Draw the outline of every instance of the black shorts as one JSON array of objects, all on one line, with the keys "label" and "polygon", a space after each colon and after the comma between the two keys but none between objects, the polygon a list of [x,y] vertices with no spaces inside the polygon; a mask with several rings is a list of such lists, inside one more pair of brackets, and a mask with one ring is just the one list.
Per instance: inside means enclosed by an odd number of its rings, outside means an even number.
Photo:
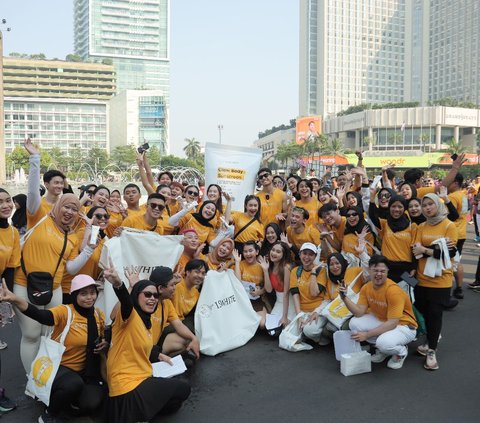
[{"label": "black shorts", "polygon": [[466,240],[464,239],[459,239],[457,242],[457,243],[456,247],[459,255],[463,254],[462,253],[463,247]]}]

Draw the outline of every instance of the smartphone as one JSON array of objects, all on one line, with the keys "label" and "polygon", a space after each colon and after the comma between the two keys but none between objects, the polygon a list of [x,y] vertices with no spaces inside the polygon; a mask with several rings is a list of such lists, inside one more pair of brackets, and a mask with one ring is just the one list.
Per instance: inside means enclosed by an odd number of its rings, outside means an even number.
[{"label": "smartphone", "polygon": [[138,153],[141,154],[149,149],[149,145],[148,143],[144,143],[144,144],[137,148]]},{"label": "smartphone", "polygon": [[458,157],[459,156],[455,153],[453,154],[452,154],[450,158],[453,160],[451,161],[455,161]]},{"label": "smartphone", "polygon": [[408,273],[409,272],[404,272],[401,276],[402,280],[404,280],[409,286],[414,287],[419,283],[419,281]]}]

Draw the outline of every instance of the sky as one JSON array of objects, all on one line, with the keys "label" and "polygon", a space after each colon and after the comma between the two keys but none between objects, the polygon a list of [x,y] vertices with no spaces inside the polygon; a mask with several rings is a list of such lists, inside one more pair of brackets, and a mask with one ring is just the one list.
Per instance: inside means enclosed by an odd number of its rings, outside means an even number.
[{"label": "sky", "polygon": [[[219,141],[218,124],[223,125],[222,144],[251,146],[257,138],[258,132],[282,124],[286,124],[298,115],[298,88],[299,2],[295,0],[245,0],[237,1],[215,0],[171,0],[171,36],[170,45],[171,57],[170,125],[169,129],[171,154],[183,156],[184,138],[195,138],[202,143]],[[49,58],[63,58],[73,51],[73,0],[0,0],[0,19],[7,19],[7,24],[1,26],[4,33],[4,55],[14,52],[31,54],[43,53]],[[10,32],[5,31],[5,26],[12,27]]]}]

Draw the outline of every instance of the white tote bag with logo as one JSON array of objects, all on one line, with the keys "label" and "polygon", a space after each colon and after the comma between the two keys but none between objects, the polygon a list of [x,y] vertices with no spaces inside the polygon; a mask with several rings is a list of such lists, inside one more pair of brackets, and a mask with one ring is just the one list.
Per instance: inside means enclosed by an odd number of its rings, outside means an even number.
[{"label": "white tote bag with logo", "polygon": [[207,273],[195,311],[195,331],[200,343],[200,353],[211,356],[243,346],[254,336],[261,319],[253,309],[247,294],[241,282],[235,276],[232,269],[220,272],[211,271]]},{"label": "white tote bag with logo", "polygon": [[62,359],[62,356],[65,350],[64,341],[69,331],[72,320],[72,313],[70,307],[66,306],[68,313],[67,323],[60,337],[59,343],[51,338],[52,331],[49,336],[42,336],[38,353],[36,357],[32,363],[25,392],[32,397],[37,398],[47,406],[49,405],[51,388]]}]

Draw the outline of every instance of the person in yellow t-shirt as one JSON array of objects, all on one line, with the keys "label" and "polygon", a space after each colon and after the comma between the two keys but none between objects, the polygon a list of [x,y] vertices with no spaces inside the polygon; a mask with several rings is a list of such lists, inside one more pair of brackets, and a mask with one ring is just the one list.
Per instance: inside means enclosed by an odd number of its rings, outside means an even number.
[{"label": "person in yellow t-shirt", "polygon": [[317,228],[314,226],[306,224],[309,218],[309,212],[303,208],[299,207],[294,207],[291,211],[288,219],[289,223],[286,233],[288,242],[291,248],[291,250],[295,255],[295,260],[299,263],[299,252],[302,245],[307,242],[312,243],[315,245],[320,245],[320,234]]},{"label": "person in yellow t-shirt", "polygon": [[[320,314],[322,309],[330,302],[336,299],[341,285],[349,286],[354,283],[352,288],[354,292],[359,292],[364,283],[363,270],[359,267],[348,267],[348,262],[341,253],[333,253],[327,257],[326,267],[314,270],[319,272],[319,276],[316,281],[312,278],[310,282],[310,290],[312,294],[321,295],[322,301],[320,305],[308,316],[303,329],[305,336],[313,340],[322,346],[330,345],[332,338],[332,333],[343,328],[337,328],[332,324],[328,324],[328,319]],[[348,329],[348,321],[344,324]]]},{"label": "person in yellow t-shirt", "polygon": [[176,379],[153,378],[152,362],[164,361],[171,362],[169,357],[154,349],[153,328],[152,316],[157,311],[160,295],[155,282],[148,280],[141,280],[134,285],[130,294],[114,268],[110,267],[104,270],[105,280],[111,283],[120,303],[115,316],[112,327],[112,341],[107,360],[107,375],[109,391],[108,414],[108,422],[119,422],[132,423],[140,421],[151,421],[164,407],[175,412],[190,393],[189,383]]},{"label": "person in yellow t-shirt", "polygon": [[324,220],[324,225],[318,225],[318,229],[320,233],[322,242],[322,258],[324,258],[325,251],[327,255],[334,252],[340,252],[346,225],[346,217],[341,216],[340,212],[336,204],[332,203],[326,203],[319,211],[319,217]]},{"label": "person in yellow t-shirt", "polygon": [[344,253],[349,253],[359,257],[359,253],[357,249],[359,237],[363,237],[366,241],[366,251],[370,257],[373,251],[374,237],[370,225],[365,221],[363,213],[363,208],[356,206],[351,206],[346,209],[346,224],[342,241],[342,247],[341,251]]},{"label": "person in yellow t-shirt", "polygon": [[194,259],[198,259],[205,260],[205,256],[202,251],[206,244],[200,244],[198,235],[195,229],[191,228],[188,228],[184,230],[179,234],[185,236],[181,242],[184,248],[183,252],[175,268],[175,272],[179,273],[183,278],[185,274],[185,267],[188,262]]},{"label": "person in yellow t-shirt", "polygon": [[103,337],[105,321],[103,312],[94,306],[98,295],[98,291],[95,281],[87,275],[80,274],[73,278],[70,293],[74,304],[68,305],[60,305],[47,310],[42,310],[31,304],[9,291],[4,282],[0,300],[12,302],[21,313],[43,325],[53,326],[52,339],[58,339],[67,325],[69,312],[72,316],[71,325],[64,342],[65,350],[62,355],[60,364],[51,388],[49,405],[38,421],[52,421],[62,410],[69,409],[71,404],[76,405],[82,414],[89,414],[98,409],[102,403],[105,394],[100,369],[100,354],[107,350],[108,344]]},{"label": "person in yellow t-shirt", "polygon": [[143,214],[145,210],[144,207],[139,205],[140,200],[141,196],[141,192],[139,186],[133,183],[129,183],[124,187],[123,192],[123,198],[127,205],[127,210],[128,216],[133,216],[139,214]]},{"label": "person in yellow t-shirt", "polygon": [[261,168],[257,174],[258,180],[262,186],[262,190],[255,195],[260,199],[261,205],[260,221],[265,227],[270,223],[278,223],[286,219],[287,205],[287,197],[285,192],[273,186],[273,177],[270,169],[266,168]]},{"label": "person in yellow t-shirt", "polygon": [[6,190],[0,188],[0,279],[4,278],[9,289],[13,291],[14,275],[15,269],[20,266],[20,239],[19,234],[16,228],[9,224],[8,220],[11,216],[14,208],[14,204],[10,195]]},{"label": "person in yellow t-shirt", "polygon": [[229,223],[233,223],[234,227],[234,237],[235,247],[241,255],[243,248],[243,244],[249,241],[263,241],[265,229],[260,220],[260,210],[261,206],[260,199],[253,195],[246,195],[244,202],[244,212],[233,212]]},{"label": "person in yellow t-shirt", "polygon": [[122,223],[122,227],[128,227],[142,230],[155,232],[162,236],[163,234],[164,221],[162,216],[165,206],[166,201],[163,195],[154,193],[148,196],[146,212],[143,215],[139,214],[127,217]]},{"label": "person in yellow t-shirt", "polygon": [[[427,194],[422,200],[422,211],[427,221],[418,226],[412,250],[414,256],[419,257],[416,274],[419,283],[415,288],[415,307],[424,315],[427,332],[427,342],[417,348],[417,352],[427,357],[424,366],[427,370],[435,370],[439,368],[436,356],[436,350],[442,327],[442,317],[444,308],[450,304],[450,294],[453,278],[453,265],[446,263],[445,256],[455,257],[456,251],[456,245],[458,238],[458,234],[455,224],[448,219],[448,210],[438,196],[434,194]],[[430,268],[437,264],[436,260],[443,260],[441,275],[437,276],[427,272],[427,263]],[[447,241],[444,249],[441,244],[432,244],[436,241],[441,241]]]},{"label": "person in yellow t-shirt", "polygon": [[234,243],[232,239],[228,238],[225,238],[220,241],[210,253],[206,255],[206,259],[205,260],[210,270],[223,270],[229,268],[232,263],[232,255],[234,248]]},{"label": "person in yellow t-shirt", "polygon": [[373,255],[369,262],[370,281],[361,288],[357,305],[346,294],[347,290],[345,286],[340,286],[340,296],[349,310],[355,316],[351,318],[349,325],[353,333],[351,338],[359,342],[366,341],[376,346],[376,353],[370,357],[373,363],[380,363],[390,356],[387,367],[395,370],[401,368],[408,354],[407,345],[415,339],[417,324],[410,299],[407,293],[400,288],[396,283],[388,278],[388,261],[383,255]]},{"label": "person in yellow t-shirt", "polygon": [[[323,300],[319,292],[313,295],[310,289],[311,281],[317,281],[320,269],[314,262],[317,252],[317,247],[311,243],[304,243],[300,249],[300,254],[301,265],[293,268],[290,273],[290,291],[292,295],[296,314],[302,312],[311,313],[320,305]],[[306,321],[306,318],[300,318],[299,321],[300,328],[303,329]]]},{"label": "person in yellow t-shirt", "polygon": [[268,268],[264,270],[261,265],[256,261],[259,253],[259,246],[253,241],[248,241],[243,246],[243,260],[241,260],[242,255],[236,250],[234,250],[233,255],[235,262],[235,276],[242,282],[251,302],[253,308],[261,318],[259,325],[261,329],[265,329],[265,324],[267,311],[261,297],[265,294],[264,281],[265,274],[268,272]]},{"label": "person in yellow t-shirt", "polygon": [[307,179],[303,179],[298,182],[297,189],[300,196],[299,200],[295,201],[295,206],[300,207],[308,211],[309,216],[305,224],[309,226],[319,223],[318,211],[322,205],[318,199],[317,199],[313,190],[313,185],[311,181]]},{"label": "person in yellow t-shirt", "polygon": [[458,219],[454,221],[458,232],[457,251],[458,255],[455,256],[454,274],[456,285],[455,289],[453,291],[453,296],[458,299],[463,299],[464,296],[462,288],[464,275],[464,268],[460,261],[464,244],[467,236],[467,222],[466,217],[468,213],[468,200],[462,188],[464,178],[462,174],[458,173],[455,177],[454,181],[448,187],[448,196],[458,213],[459,217]]}]

